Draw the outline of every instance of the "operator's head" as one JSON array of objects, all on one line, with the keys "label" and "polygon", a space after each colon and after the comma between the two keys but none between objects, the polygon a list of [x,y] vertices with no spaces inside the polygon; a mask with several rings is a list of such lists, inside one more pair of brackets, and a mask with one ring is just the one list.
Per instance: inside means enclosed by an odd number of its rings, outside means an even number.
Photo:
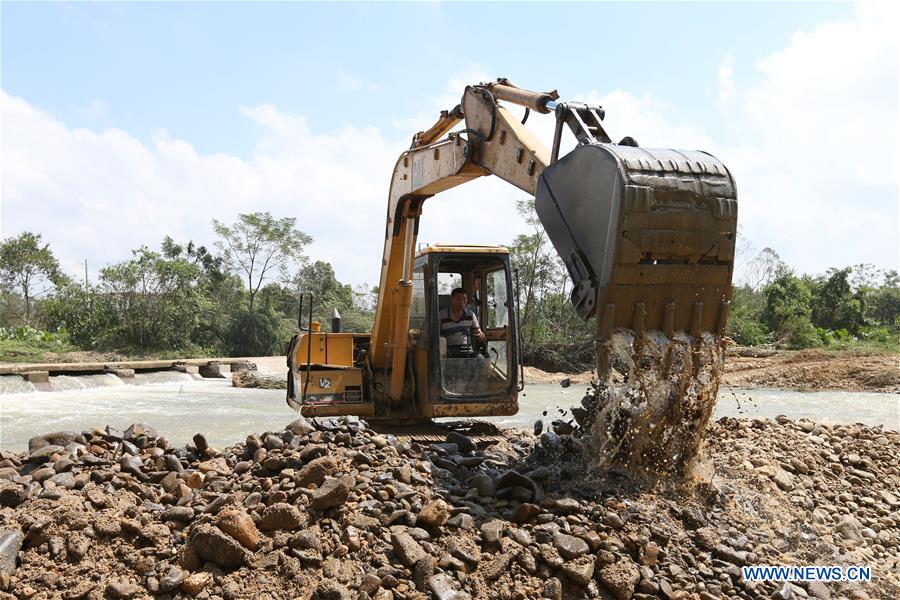
[{"label": "operator's head", "polygon": [[451,306],[456,311],[460,311],[464,309],[468,302],[468,296],[466,291],[463,287],[452,289],[451,296]]}]

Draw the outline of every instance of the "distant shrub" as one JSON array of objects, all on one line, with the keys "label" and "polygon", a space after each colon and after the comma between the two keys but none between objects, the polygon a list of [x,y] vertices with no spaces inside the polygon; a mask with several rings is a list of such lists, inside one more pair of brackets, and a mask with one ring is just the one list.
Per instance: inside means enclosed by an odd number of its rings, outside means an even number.
[{"label": "distant shrub", "polygon": [[282,330],[279,319],[272,311],[260,310],[241,310],[234,315],[227,333],[227,348],[230,356],[267,356],[281,351],[281,344]]}]

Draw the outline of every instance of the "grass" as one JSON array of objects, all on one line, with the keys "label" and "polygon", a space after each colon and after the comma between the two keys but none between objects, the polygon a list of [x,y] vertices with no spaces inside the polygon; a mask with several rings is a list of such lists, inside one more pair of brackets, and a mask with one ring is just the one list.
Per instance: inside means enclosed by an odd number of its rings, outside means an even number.
[{"label": "grass", "polygon": [[33,363],[48,362],[44,355],[48,352],[56,353],[57,357],[51,362],[66,362],[64,356],[69,352],[77,350],[68,343],[55,341],[47,342],[8,340],[0,340],[0,362],[27,363]]}]

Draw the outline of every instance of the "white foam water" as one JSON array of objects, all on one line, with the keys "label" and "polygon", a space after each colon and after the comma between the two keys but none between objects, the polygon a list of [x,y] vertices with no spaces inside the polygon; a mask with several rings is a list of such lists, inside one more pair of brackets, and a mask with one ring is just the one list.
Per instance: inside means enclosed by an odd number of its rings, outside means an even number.
[{"label": "white foam water", "polygon": [[5,375],[0,377],[0,394],[12,394],[27,393],[36,391],[35,387],[32,383],[17,375]]}]

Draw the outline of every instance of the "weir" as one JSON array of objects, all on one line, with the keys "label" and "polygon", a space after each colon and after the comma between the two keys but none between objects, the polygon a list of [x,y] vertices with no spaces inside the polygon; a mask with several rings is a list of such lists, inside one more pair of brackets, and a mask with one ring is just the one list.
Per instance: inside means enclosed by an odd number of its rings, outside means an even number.
[{"label": "weir", "polygon": [[60,391],[112,386],[147,382],[149,374],[161,374],[152,379],[160,381],[174,381],[196,378],[227,378],[232,371],[243,369],[255,369],[255,363],[246,358],[197,358],[191,359],[145,360],[107,362],[0,364],[0,394],[23,393],[38,391]]}]

